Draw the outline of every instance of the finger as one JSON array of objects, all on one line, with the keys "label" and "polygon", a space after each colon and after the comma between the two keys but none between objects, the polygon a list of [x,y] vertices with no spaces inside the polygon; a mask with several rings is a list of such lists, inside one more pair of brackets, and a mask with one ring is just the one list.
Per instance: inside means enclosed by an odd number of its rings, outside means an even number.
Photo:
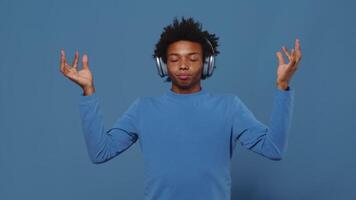
[{"label": "finger", "polygon": [[295,70],[297,66],[296,62],[297,62],[296,58],[296,54],[294,49],[292,49],[291,52],[291,54],[289,66],[291,66],[291,69],[294,70]]},{"label": "finger", "polygon": [[297,61],[301,60],[302,55],[301,52],[300,40],[297,38],[295,42],[296,57]]},{"label": "finger", "polygon": [[288,50],[284,45],[282,48],[282,49],[287,56],[289,58],[290,58],[290,54]]},{"label": "finger", "polygon": [[295,47],[296,51],[298,49],[300,49],[300,42],[298,38],[296,38],[295,43]]},{"label": "finger", "polygon": [[65,64],[63,67],[63,73],[65,76],[69,76],[67,75],[71,72],[70,67],[68,64]]},{"label": "finger", "polygon": [[77,69],[78,64],[79,54],[77,50],[75,53],[75,57],[72,64],[72,67]]},{"label": "finger", "polygon": [[61,52],[60,61],[60,68],[61,72],[64,72],[64,69],[66,61],[65,54],[64,50],[62,48]]},{"label": "finger", "polygon": [[[67,63],[64,50],[61,50],[61,68],[63,71],[65,67],[66,68],[70,70],[70,68],[71,70],[73,66],[71,66]],[[74,66],[75,61],[74,59],[73,64]],[[77,55],[77,52],[76,53]],[[78,55],[79,57],[79,54]]]},{"label": "finger", "polygon": [[278,59],[279,63],[279,65],[285,64],[285,62],[282,54],[279,50],[277,53],[276,51],[276,55]]},{"label": "finger", "polygon": [[291,63],[295,63],[296,59],[296,56],[295,49],[292,49],[290,55],[291,53],[290,61]]},{"label": "finger", "polygon": [[88,69],[88,56],[85,54],[83,54],[82,61],[83,69]]},{"label": "finger", "polygon": [[293,60],[289,63],[290,69],[291,71],[295,71],[297,67],[297,64],[295,60]]},{"label": "finger", "polygon": [[291,49],[290,56],[292,59],[295,57],[295,49]]}]

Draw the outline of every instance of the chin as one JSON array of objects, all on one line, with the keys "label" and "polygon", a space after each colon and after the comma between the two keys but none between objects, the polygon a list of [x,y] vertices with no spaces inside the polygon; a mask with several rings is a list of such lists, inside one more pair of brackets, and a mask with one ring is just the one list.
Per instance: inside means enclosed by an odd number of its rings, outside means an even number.
[{"label": "chin", "polygon": [[177,84],[176,84],[179,88],[186,89],[190,88],[193,86],[189,83],[179,83]]},{"label": "chin", "polygon": [[185,89],[192,87],[191,81],[187,82],[183,82],[179,80],[175,79],[170,79],[172,80],[172,84],[173,84],[180,88]]}]

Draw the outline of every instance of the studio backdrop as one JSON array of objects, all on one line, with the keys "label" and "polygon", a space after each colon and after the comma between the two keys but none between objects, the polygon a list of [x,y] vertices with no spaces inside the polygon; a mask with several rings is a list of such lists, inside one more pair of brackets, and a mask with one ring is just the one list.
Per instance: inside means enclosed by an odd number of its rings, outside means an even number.
[{"label": "studio backdrop", "polygon": [[69,63],[73,60],[75,51],[89,56],[89,66],[94,76],[94,82],[104,117],[105,128],[109,129],[137,97],[160,95],[170,89],[170,83],[166,83],[159,77],[152,57],[154,46],[165,26],[171,23],[174,17],[192,17],[202,23],[204,29],[216,34],[220,39],[220,53],[216,59],[216,68],[212,77],[202,81],[202,87],[213,93],[232,93],[238,95],[261,122],[268,124],[274,96],[277,65],[276,51],[280,51],[282,46],[292,48],[296,37],[300,39],[303,56],[299,68],[289,85],[295,90],[294,108],[286,155],[282,161],[272,161],[237,145],[231,162],[232,184],[232,199],[267,200],[333,199],[356,200],[356,148],[356,103],[355,65],[356,27],[354,22],[356,5],[353,1],[313,0],[287,1],[278,0],[262,1],[241,0],[233,1],[140,1],[136,0],[124,1],[96,1],[92,0],[72,1],[66,0],[58,1],[36,0],[32,1],[0,0],[0,200],[41,199],[61,200],[66,199],[143,200],[143,158],[141,150],[137,142],[123,153],[106,163],[98,165],[91,163],[87,153],[79,115],[79,99],[82,89],[63,76],[59,69],[60,50],[65,49]]}]

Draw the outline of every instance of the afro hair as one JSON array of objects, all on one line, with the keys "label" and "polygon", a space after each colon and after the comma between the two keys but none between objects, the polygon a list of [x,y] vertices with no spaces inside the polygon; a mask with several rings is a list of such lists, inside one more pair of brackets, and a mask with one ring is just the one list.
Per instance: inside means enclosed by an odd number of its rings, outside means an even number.
[{"label": "afro hair", "polygon": [[[205,58],[209,56],[215,56],[221,53],[217,50],[218,42],[218,37],[212,34],[205,30],[202,30],[202,26],[200,22],[196,21],[191,17],[186,19],[182,17],[180,22],[176,16],[173,20],[173,23],[165,27],[163,32],[161,33],[159,41],[156,43],[153,58],[157,57],[161,57],[164,63],[167,63],[167,50],[170,44],[180,40],[186,40],[200,43],[202,47],[203,51],[203,59],[205,62]],[[170,78],[168,77],[167,81],[170,81]],[[205,41],[208,40],[209,42]]]}]

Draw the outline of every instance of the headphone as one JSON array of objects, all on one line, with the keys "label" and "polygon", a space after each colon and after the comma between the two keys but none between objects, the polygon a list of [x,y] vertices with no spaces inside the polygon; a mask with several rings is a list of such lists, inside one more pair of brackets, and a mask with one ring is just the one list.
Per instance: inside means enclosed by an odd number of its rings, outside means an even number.
[{"label": "headphone", "polygon": [[[211,55],[206,57],[204,63],[202,74],[202,78],[203,80],[211,76],[212,76],[214,69],[216,68],[215,63],[215,59],[216,59],[214,55],[215,55],[214,49],[210,41],[206,38],[205,39],[210,47],[211,47],[211,51],[212,53]],[[164,63],[162,59],[162,57],[157,57],[156,55],[155,60],[158,72],[159,77],[163,77],[167,76],[166,82],[169,82],[170,80],[169,76],[168,78],[167,64]]]}]

